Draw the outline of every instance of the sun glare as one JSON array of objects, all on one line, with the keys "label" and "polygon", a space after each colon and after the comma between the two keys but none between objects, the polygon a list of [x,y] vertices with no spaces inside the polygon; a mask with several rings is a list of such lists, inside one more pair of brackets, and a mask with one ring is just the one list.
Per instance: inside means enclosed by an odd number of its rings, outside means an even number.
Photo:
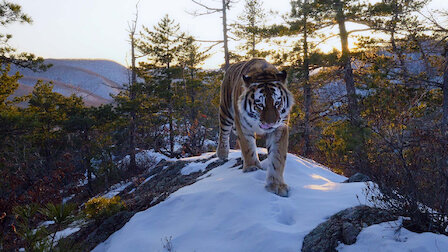
[{"label": "sun glare", "polygon": [[319,185],[316,184],[306,185],[303,187],[305,188],[313,190],[326,191],[330,191],[340,187],[340,185],[339,183],[335,183],[331,181],[326,178],[316,174],[312,174],[311,177],[316,180],[322,180],[326,182],[325,184]]}]

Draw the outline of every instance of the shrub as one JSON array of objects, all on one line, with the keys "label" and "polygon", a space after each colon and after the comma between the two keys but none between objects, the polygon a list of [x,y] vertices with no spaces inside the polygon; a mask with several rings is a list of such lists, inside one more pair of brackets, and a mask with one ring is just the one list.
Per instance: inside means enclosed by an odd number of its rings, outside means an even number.
[{"label": "shrub", "polygon": [[104,197],[96,197],[89,200],[85,205],[84,212],[88,218],[98,220],[96,221],[102,220],[111,216],[125,209],[126,207],[125,203],[121,199],[119,196],[115,196],[109,199]]},{"label": "shrub", "polygon": [[30,205],[16,206],[13,209],[16,220],[15,225],[12,226],[14,231],[23,241],[22,245],[26,251],[47,251],[47,248],[49,248],[49,241],[47,237],[49,233],[45,227],[39,227],[35,229],[32,228],[34,222],[37,214],[39,210],[39,206],[36,204],[28,204]]}]

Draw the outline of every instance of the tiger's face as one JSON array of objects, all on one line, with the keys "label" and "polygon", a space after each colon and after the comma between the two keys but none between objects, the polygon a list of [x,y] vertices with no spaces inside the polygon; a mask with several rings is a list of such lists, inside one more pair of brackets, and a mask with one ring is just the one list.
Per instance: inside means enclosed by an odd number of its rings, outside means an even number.
[{"label": "tiger's face", "polygon": [[253,81],[248,77],[243,77],[246,84],[246,89],[241,96],[239,105],[242,116],[242,123],[245,127],[254,131],[259,134],[270,133],[280,126],[287,123],[289,113],[294,102],[292,94],[287,89],[285,83],[286,75],[285,71],[278,74],[281,78],[275,80],[261,81]]}]

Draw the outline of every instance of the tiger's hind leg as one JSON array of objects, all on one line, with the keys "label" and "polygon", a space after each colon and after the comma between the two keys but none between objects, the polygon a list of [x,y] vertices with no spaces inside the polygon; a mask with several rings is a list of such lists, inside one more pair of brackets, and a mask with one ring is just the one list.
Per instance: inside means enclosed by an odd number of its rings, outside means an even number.
[{"label": "tiger's hind leg", "polygon": [[274,132],[267,134],[266,141],[266,146],[268,150],[267,174],[266,183],[266,189],[280,196],[287,197],[288,195],[288,186],[284,182],[283,175],[286,159],[288,144],[288,127],[286,125],[278,127]]},{"label": "tiger's hind leg", "polygon": [[216,153],[219,158],[223,160],[227,159],[228,157],[230,146],[229,142],[231,129],[233,124],[233,119],[230,118],[222,114],[222,109],[220,106],[220,112],[219,133],[219,138],[218,147]]}]

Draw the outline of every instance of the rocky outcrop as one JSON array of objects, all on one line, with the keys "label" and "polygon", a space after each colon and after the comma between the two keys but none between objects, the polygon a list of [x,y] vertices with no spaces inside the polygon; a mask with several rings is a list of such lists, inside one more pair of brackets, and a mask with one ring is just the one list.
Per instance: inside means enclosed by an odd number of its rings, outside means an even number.
[{"label": "rocky outcrop", "polygon": [[355,243],[358,235],[361,232],[362,228],[375,224],[388,221],[396,220],[397,218],[386,211],[381,209],[368,207],[369,206],[358,206],[350,208],[341,211],[332,216],[326,221],[320,224],[307,235],[305,237],[302,246],[302,252],[331,252],[336,251],[336,248],[340,242],[349,245]]},{"label": "rocky outcrop", "polygon": [[364,182],[371,181],[370,177],[364,174],[358,172],[353,175],[348,179],[343,182],[344,183],[360,182]]}]

